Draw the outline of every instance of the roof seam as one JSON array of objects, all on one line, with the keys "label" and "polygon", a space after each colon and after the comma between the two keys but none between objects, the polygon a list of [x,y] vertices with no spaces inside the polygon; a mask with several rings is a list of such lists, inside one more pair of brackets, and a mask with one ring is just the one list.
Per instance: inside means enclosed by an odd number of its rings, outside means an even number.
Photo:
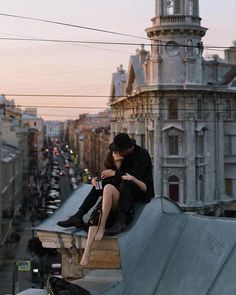
[{"label": "roof seam", "polygon": [[230,250],[226,256],[224,260],[220,266],[218,271],[217,272],[215,277],[208,289],[206,293],[206,295],[210,295],[210,293],[213,287],[217,281],[218,278],[222,272],[223,269],[230,257],[232,252],[236,249],[236,242],[235,242]]},{"label": "roof seam", "polygon": [[173,243],[174,246],[172,248],[169,255],[168,256],[167,262],[168,261],[165,266],[159,279],[158,283],[157,283],[153,293],[151,294],[155,295],[157,291],[163,276],[164,276],[164,274],[166,270],[167,269],[170,262],[171,258],[173,255],[174,251],[177,246],[182,235],[186,226],[188,218],[186,217],[188,216],[185,216],[185,220],[181,227],[181,228],[179,232],[179,234],[176,239],[175,243]]}]

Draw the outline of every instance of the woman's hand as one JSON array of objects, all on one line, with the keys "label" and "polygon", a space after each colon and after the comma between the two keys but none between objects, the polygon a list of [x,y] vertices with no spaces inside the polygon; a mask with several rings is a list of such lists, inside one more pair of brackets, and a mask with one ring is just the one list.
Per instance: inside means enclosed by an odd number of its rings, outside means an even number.
[{"label": "woman's hand", "polygon": [[123,180],[134,181],[134,177],[131,175],[127,173],[121,177],[122,179]]},{"label": "woman's hand", "polygon": [[96,181],[97,183],[96,178],[97,177],[93,177],[91,181],[92,185],[96,187]]},{"label": "woman's hand", "polygon": [[105,169],[107,170],[103,170],[101,174],[101,178],[103,179],[108,177],[112,177],[115,176],[115,171],[111,169]]}]

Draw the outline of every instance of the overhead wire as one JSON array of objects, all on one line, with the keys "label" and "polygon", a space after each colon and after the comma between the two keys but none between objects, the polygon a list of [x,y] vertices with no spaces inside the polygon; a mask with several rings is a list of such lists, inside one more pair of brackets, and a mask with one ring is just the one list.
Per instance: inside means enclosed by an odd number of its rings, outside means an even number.
[{"label": "overhead wire", "polygon": [[[18,41],[41,42],[48,42],[63,43],[86,44],[112,45],[134,46],[141,45],[153,46],[157,46],[156,44],[131,42],[120,42],[98,41],[71,40],[50,39],[36,38],[9,38],[0,38],[0,40],[13,41]],[[148,40],[151,41],[151,39],[133,35],[129,34],[112,31],[89,27],[55,21],[48,20],[36,18],[22,16],[9,14],[0,13],[0,16],[11,17],[36,21],[66,26],[89,30],[106,33],[129,37],[136,38],[144,40]],[[13,96],[22,97],[20,96],[29,97],[52,97],[63,98],[67,97],[74,98],[111,98],[111,96],[91,95],[73,95],[51,94],[4,94],[7,96]],[[220,51],[224,49],[229,48],[224,46],[206,46],[206,45],[202,47],[208,50],[215,50]],[[198,46],[182,44],[178,44],[179,47],[191,47],[193,48]],[[168,43],[166,41],[158,40],[164,44],[158,44],[158,46],[164,46]],[[39,107],[49,107],[51,106],[38,106]],[[60,108],[69,108],[64,106]],[[53,115],[49,113],[48,116],[52,116]],[[121,99],[125,96],[120,96]],[[56,108],[56,106],[52,106],[51,107]],[[95,109],[99,109],[96,106]],[[46,116],[46,114],[40,114]],[[83,108],[81,107],[75,107],[78,108]],[[62,114],[58,116],[63,116]]]},{"label": "overhead wire", "polygon": [[[16,104],[15,107],[18,108],[49,108],[68,109],[85,109],[104,110],[110,110],[109,106],[105,107],[96,107],[87,105],[83,106],[79,106],[73,105],[75,106],[70,106],[46,105],[32,105]],[[161,108],[144,105],[141,107],[135,107],[137,106],[131,107],[117,107],[113,109],[116,110],[141,110],[139,109],[149,110],[172,111],[176,111],[176,110],[189,112],[187,111],[197,111],[197,108],[177,108],[179,109],[171,108]],[[224,110],[223,110],[211,108],[201,108],[201,111],[205,111],[207,112],[211,111],[215,112],[219,112],[223,113],[228,111]],[[236,108],[231,108],[230,110],[231,112],[236,111]],[[6,107],[12,107],[12,105],[7,105],[6,103]]]},{"label": "overhead wire", "polygon": [[[91,44],[106,45],[137,46],[154,46],[163,47],[169,42],[165,41],[161,41],[165,44],[155,44],[147,43],[127,42],[121,42],[101,41],[96,41],[76,40],[71,40],[55,39],[51,39],[31,38],[18,38],[4,37],[0,37],[0,40],[11,41],[20,41],[41,42],[46,42],[61,43],[65,43],[86,44]],[[220,51],[229,47],[225,46],[206,46],[206,45],[201,48],[204,48],[208,50],[215,50]],[[191,48],[198,48],[198,45],[191,45],[176,43],[178,47]],[[169,45],[175,47],[175,44],[171,45],[171,44]]]},{"label": "overhead wire", "polygon": [[[16,18],[29,20],[48,23],[65,26],[73,27],[81,29],[89,30],[94,31],[111,34],[129,37],[145,40],[151,41],[151,39],[146,37],[143,37],[135,35],[119,32],[114,31],[95,28],[91,27],[72,24],[67,23],[63,22],[49,20],[37,18],[23,16],[10,14],[0,13],[0,16]],[[51,42],[73,43],[90,44],[123,45],[140,45],[140,43],[126,42],[119,42],[97,41],[92,41],[70,40],[65,40],[49,39],[45,39],[17,38],[0,38],[0,40],[25,41]],[[225,49],[229,47],[225,46],[208,46],[204,45],[203,48],[210,49]],[[178,46],[183,47],[198,47],[198,46],[183,44],[178,43]],[[160,39],[157,41],[161,41],[165,44],[160,44],[157,46],[163,46],[169,42]],[[152,45],[156,46],[154,44],[144,43],[144,45],[148,45],[148,46]]]},{"label": "overhead wire", "polygon": [[129,37],[142,39],[146,39],[147,40],[148,38],[138,36],[130,34],[118,32],[113,31],[109,30],[100,29],[86,26],[84,26],[62,22],[49,20],[36,18],[23,16],[10,14],[0,13],[0,16],[10,17],[24,19],[36,21],[41,22],[48,23],[65,26],[77,28],[87,30],[95,31],[105,33],[112,34]]}]

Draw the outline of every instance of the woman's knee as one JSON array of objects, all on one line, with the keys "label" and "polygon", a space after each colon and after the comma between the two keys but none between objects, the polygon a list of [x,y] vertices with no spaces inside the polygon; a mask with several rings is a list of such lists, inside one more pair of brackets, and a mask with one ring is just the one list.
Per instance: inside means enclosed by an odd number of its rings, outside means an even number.
[{"label": "woman's knee", "polygon": [[104,188],[104,191],[103,196],[107,195],[111,195],[119,193],[119,192],[116,187],[111,184],[107,184]]},{"label": "woman's knee", "polygon": [[110,184],[106,184],[104,187],[104,193],[111,192],[113,191],[114,186]]}]

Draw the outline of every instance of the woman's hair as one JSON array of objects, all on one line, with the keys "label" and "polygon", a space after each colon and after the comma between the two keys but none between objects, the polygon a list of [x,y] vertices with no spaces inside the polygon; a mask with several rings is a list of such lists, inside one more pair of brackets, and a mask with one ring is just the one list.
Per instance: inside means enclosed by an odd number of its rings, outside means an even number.
[{"label": "woman's hair", "polygon": [[109,151],[106,155],[104,162],[104,165],[105,169],[111,169],[116,170],[116,166],[112,155],[112,151]]}]

